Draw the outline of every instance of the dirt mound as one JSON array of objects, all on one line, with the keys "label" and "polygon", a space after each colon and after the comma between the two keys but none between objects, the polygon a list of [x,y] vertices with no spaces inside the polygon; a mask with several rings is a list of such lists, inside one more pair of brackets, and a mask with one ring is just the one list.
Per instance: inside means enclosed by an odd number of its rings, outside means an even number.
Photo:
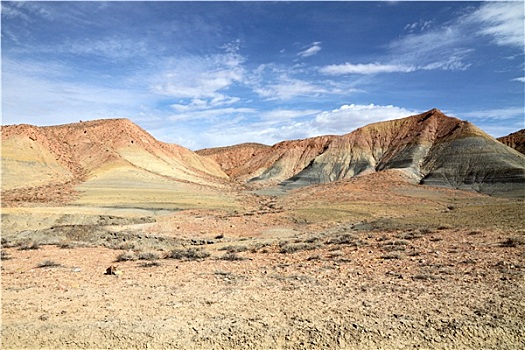
[{"label": "dirt mound", "polygon": [[506,136],[498,138],[498,142],[499,141],[523,154],[525,154],[525,129],[522,129],[518,131],[510,134]]}]

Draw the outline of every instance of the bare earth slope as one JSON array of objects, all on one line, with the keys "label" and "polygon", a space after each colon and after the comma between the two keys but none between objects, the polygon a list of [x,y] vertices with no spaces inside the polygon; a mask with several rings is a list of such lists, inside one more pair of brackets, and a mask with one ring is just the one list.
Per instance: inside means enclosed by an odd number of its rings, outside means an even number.
[{"label": "bare earth slope", "polygon": [[240,177],[240,165],[250,161],[254,157],[267,153],[270,146],[256,143],[246,143],[233,146],[223,147],[204,149],[196,151],[196,153],[204,157],[213,159],[224,171],[224,172],[234,179]]},{"label": "bare earth slope", "polygon": [[520,153],[525,154],[525,129],[522,129],[518,131],[510,134],[506,136],[498,138],[498,142],[499,141],[508,146],[515,149],[520,152]]},{"label": "bare earth slope", "polygon": [[118,176],[115,172],[134,177],[137,182],[151,182],[153,177],[160,182],[173,181],[205,185],[213,185],[228,178],[215,162],[203,158],[191,151],[180,146],[162,143],[156,140],[149,134],[127,119],[115,119],[111,120],[100,120],[48,127],[37,127],[29,125],[2,126],[2,179],[3,201],[32,201],[28,196],[45,197],[43,187],[55,186],[58,191],[65,192],[73,185],[84,184]]},{"label": "bare earth slope", "polygon": [[236,168],[229,164],[229,173],[238,178],[264,184],[280,183],[289,189],[320,183],[330,182],[388,169],[399,169],[407,173],[413,182],[443,187],[470,189],[490,194],[523,196],[525,187],[525,156],[502,144],[468,122],[446,116],[440,110],[434,109],[421,114],[401,119],[367,125],[343,136],[325,136],[302,140],[281,142],[256,154],[248,161],[238,162]]},{"label": "bare earth slope", "polygon": [[2,126],[2,234],[14,233],[29,229],[71,224],[93,224],[108,216],[118,216],[117,222],[151,221],[158,211],[205,206],[230,208],[236,207],[237,196],[233,193],[227,176],[214,161],[203,158],[191,151],[182,147],[159,142],[141,128],[126,119],[115,119],[84,122],[48,127],[38,127],[27,125]]}]

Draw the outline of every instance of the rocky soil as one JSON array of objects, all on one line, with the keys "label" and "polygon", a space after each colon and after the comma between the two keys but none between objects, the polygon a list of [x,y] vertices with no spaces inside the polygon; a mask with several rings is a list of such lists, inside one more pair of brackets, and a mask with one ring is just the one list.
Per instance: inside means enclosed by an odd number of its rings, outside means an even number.
[{"label": "rocky soil", "polygon": [[[479,194],[407,184],[399,174],[389,172],[344,183],[333,183],[278,195],[244,194],[242,210],[196,209],[176,211],[153,211],[134,209],[134,220],[128,209],[114,209],[114,215],[97,215],[80,207],[48,228],[20,231],[2,238],[2,348],[113,348],[300,349],[306,348],[363,349],[448,348],[516,349],[525,347],[525,241],[523,201],[493,198]],[[106,275],[105,270],[112,265],[117,265],[117,275]]]}]

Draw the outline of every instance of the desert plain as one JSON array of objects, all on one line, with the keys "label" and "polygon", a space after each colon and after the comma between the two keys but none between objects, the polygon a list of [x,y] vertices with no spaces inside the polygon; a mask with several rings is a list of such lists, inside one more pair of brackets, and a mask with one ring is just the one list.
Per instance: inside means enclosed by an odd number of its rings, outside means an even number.
[{"label": "desert plain", "polygon": [[[301,175],[301,169],[325,171],[327,160],[316,162],[331,146],[311,141],[306,149],[286,143],[272,149],[287,147],[284,154],[264,158],[265,166],[253,166],[248,177],[247,164],[271,148],[258,145],[238,146],[234,152],[250,151],[232,158],[232,149],[224,150],[222,161],[215,151],[194,152],[158,142],[128,121],[98,122],[43,128],[23,126],[2,129],[2,313],[1,340],[3,349],[151,348],[156,349],[514,349],[525,348],[525,244],[523,182],[513,182],[512,193],[501,191],[501,183],[486,190],[480,179],[475,187],[430,186],[414,176],[413,166],[425,167],[413,155],[435,147],[424,140],[415,148],[394,148],[400,155],[410,153],[411,166],[391,166],[300,186],[288,186],[273,175],[286,173],[285,180]],[[524,156],[508,146],[489,140],[504,157],[512,157],[519,172],[525,165]],[[412,117],[419,122],[446,118],[435,114]],[[282,160],[294,158],[299,170],[284,169]],[[385,147],[372,158],[396,157]],[[470,131],[458,139],[471,141],[482,134]],[[436,149],[455,141],[448,132]],[[425,130],[443,130],[436,121]],[[440,163],[437,155],[428,167]]]}]

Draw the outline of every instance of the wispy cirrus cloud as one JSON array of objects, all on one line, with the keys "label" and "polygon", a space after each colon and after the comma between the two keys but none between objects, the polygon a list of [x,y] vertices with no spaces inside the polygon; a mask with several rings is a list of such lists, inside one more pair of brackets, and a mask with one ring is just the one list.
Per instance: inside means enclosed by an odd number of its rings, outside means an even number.
[{"label": "wispy cirrus cloud", "polygon": [[[249,122],[242,118],[229,118],[228,128],[218,124],[213,124],[204,131],[198,132],[194,130],[188,129],[171,137],[172,141],[187,145],[199,145],[199,147],[224,146],[249,142],[256,142],[271,145],[284,140],[300,139],[330,134],[343,134],[348,133],[366,124],[405,117],[415,114],[418,112],[391,105],[380,105],[370,104],[366,105],[350,104],[329,111],[307,110],[295,110],[277,109],[256,114],[258,118]],[[160,130],[157,134],[169,134]]]},{"label": "wispy cirrus cloud", "polygon": [[412,72],[417,69],[413,66],[398,64],[382,64],[378,63],[358,64],[347,63],[342,64],[338,64],[325,66],[320,68],[319,71],[324,74],[331,75],[360,74],[366,75],[369,74],[392,73],[400,72],[405,73]]},{"label": "wispy cirrus cloud", "polygon": [[495,44],[503,46],[509,46],[521,48],[525,45],[524,34],[524,2],[488,2],[482,4],[479,8],[440,26],[431,26],[432,21],[422,20],[407,24],[404,29],[409,33],[387,44],[388,53],[384,56],[383,63],[362,63],[356,64],[348,63],[323,66],[319,70],[322,74],[333,75],[360,74],[366,75],[386,73],[408,73],[420,70],[431,70],[464,71],[472,65],[468,60],[474,51],[471,47],[474,37],[485,36],[491,36]]},{"label": "wispy cirrus cloud", "polygon": [[288,100],[300,96],[318,96],[329,92],[329,90],[325,87],[309,81],[285,76],[280,76],[275,82],[271,82],[262,86],[254,88],[254,91],[260,96],[269,100]]},{"label": "wispy cirrus cloud", "polygon": [[383,121],[401,118],[416,114],[419,112],[392,105],[380,105],[370,104],[366,105],[352,104],[349,105],[343,105],[336,109],[317,114],[313,120],[309,122],[311,129],[316,130],[321,135],[324,133],[347,133],[360,127],[367,124]]},{"label": "wispy cirrus cloud", "polygon": [[522,105],[521,107],[513,107],[493,109],[485,109],[466,112],[459,114],[461,118],[466,118],[478,120],[485,120],[489,119],[496,120],[504,120],[513,118],[521,116],[525,118],[525,113]]},{"label": "wispy cirrus cloud", "polygon": [[65,123],[80,119],[93,119],[123,117],[132,118],[147,110],[150,103],[150,97],[139,91],[125,86],[104,86],[100,84],[93,85],[87,82],[69,81],[74,72],[71,68],[58,63],[26,62],[15,62],[5,59],[3,63],[2,96],[3,118],[2,122],[6,124],[14,124],[22,120],[28,123],[39,125]]},{"label": "wispy cirrus cloud", "polygon": [[525,6],[524,2],[520,1],[514,2],[491,2],[483,3],[480,8],[470,15],[468,19],[469,21],[481,23],[482,27],[480,32],[481,34],[491,36],[497,45],[506,46],[512,46],[522,48],[525,46],[524,38]]},{"label": "wispy cirrus cloud", "polygon": [[301,51],[296,55],[303,57],[303,58],[312,56],[316,54],[320,51],[321,51],[321,42],[313,42],[310,46],[302,51]]},{"label": "wispy cirrus cloud", "polygon": [[245,73],[243,66],[244,59],[239,53],[227,50],[228,52],[205,56],[198,56],[192,55],[175,59],[170,59],[164,64],[164,68],[152,78],[151,89],[154,93],[168,97],[194,100],[197,99],[227,99],[223,92],[234,84],[243,82]]}]

